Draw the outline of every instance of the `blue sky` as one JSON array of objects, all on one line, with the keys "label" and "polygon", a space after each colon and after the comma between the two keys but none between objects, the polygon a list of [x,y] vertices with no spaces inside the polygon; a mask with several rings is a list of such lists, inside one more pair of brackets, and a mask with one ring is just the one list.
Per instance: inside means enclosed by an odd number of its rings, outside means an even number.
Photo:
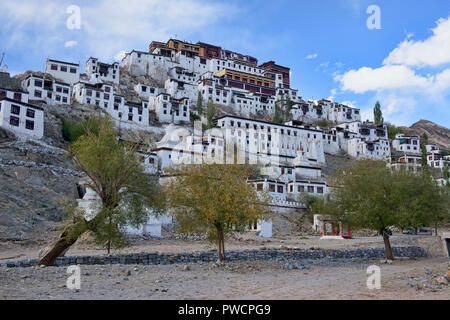
[{"label": "blue sky", "polygon": [[[322,0],[308,1],[280,0],[276,1],[256,0],[239,1],[173,0],[99,0],[95,1],[33,0],[14,1],[3,0],[0,15],[0,51],[6,53],[5,62],[13,75],[30,69],[43,71],[46,57],[83,63],[91,56],[110,62],[120,57],[122,52],[134,49],[146,51],[151,40],[163,41],[176,36],[182,40],[207,42],[257,57],[261,62],[273,60],[292,69],[292,87],[297,88],[304,99],[330,98],[363,109],[363,119],[372,119],[372,107],[378,99],[381,103],[385,119],[398,125],[410,125],[421,119],[427,119],[450,128],[450,0],[384,0]],[[368,30],[366,23],[370,15],[366,11],[371,4],[379,6],[381,13],[381,30]],[[79,6],[81,15],[81,29],[68,29],[66,22],[70,15],[66,9],[72,5]]]}]

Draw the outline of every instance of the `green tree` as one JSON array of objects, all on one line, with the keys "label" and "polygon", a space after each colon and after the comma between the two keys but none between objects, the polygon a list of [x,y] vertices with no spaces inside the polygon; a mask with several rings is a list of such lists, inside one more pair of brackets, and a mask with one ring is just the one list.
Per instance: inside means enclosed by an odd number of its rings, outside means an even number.
[{"label": "green tree", "polygon": [[95,118],[87,118],[80,122],[76,122],[69,119],[64,118],[62,121],[62,135],[65,141],[70,142],[75,142],[80,136],[85,135],[88,130],[94,132],[94,133],[98,132],[98,120]]},{"label": "green tree", "polygon": [[57,257],[75,243],[79,237],[87,231],[91,231],[98,243],[105,247],[110,252],[111,247],[120,247],[125,245],[122,230],[125,225],[138,226],[146,221],[151,213],[158,214],[164,208],[164,196],[156,178],[146,174],[137,153],[138,144],[122,142],[118,139],[110,117],[98,118],[98,132],[94,132],[86,128],[86,133],[77,139],[69,148],[78,169],[86,175],[87,182],[86,187],[94,191],[98,197],[98,206],[93,207],[94,212],[90,219],[87,218],[84,211],[76,206],[76,201],[67,208],[70,214],[59,239],[47,253],[39,260],[39,265],[53,265]]},{"label": "green tree", "polygon": [[207,105],[207,125],[208,129],[212,129],[214,126],[213,120],[216,112],[216,109],[212,99],[212,97],[209,97]]},{"label": "green tree", "polygon": [[381,106],[379,101],[377,101],[375,106],[374,109],[374,123],[377,125],[382,125],[384,121],[382,114]]},{"label": "green tree", "polygon": [[268,197],[263,193],[257,191],[254,185],[247,183],[247,179],[253,174],[250,167],[242,165],[218,164],[189,165],[173,170],[174,178],[166,185],[168,205],[173,211],[174,217],[180,227],[180,232],[187,234],[206,234],[211,242],[216,242],[218,246],[219,258],[221,262],[225,261],[225,239],[231,234],[244,232],[247,227],[257,221],[265,218],[268,213]]},{"label": "green tree", "polygon": [[292,100],[291,100],[289,95],[288,94],[285,100],[285,107],[284,105],[285,113],[285,122],[289,120],[290,116],[290,114],[292,107]]},{"label": "green tree", "polygon": [[396,134],[401,133],[406,134],[405,130],[404,130],[401,128],[389,123],[385,123],[387,124],[388,136],[391,140],[395,139]]},{"label": "green tree", "polygon": [[332,192],[322,207],[317,208],[318,213],[330,216],[337,222],[342,222],[356,229],[365,228],[378,231],[383,237],[387,259],[394,259],[387,230],[391,227],[397,227],[403,229],[437,225],[449,217],[448,194],[438,187],[433,179],[428,175],[417,175],[407,170],[392,170],[386,166],[386,163],[380,161],[364,160],[356,162],[353,166],[344,168],[330,178],[329,183],[332,188]]},{"label": "green tree", "polygon": [[198,91],[197,108],[198,114],[201,116],[203,113],[203,97],[201,91]]},{"label": "green tree", "polygon": [[275,102],[275,105],[273,118],[273,122],[278,124],[282,124],[284,119],[283,118],[282,101],[283,100],[280,100]]},{"label": "green tree", "polygon": [[426,146],[429,143],[427,134],[425,133],[423,133],[420,145],[422,154],[422,168],[426,170],[428,167],[428,163]]}]

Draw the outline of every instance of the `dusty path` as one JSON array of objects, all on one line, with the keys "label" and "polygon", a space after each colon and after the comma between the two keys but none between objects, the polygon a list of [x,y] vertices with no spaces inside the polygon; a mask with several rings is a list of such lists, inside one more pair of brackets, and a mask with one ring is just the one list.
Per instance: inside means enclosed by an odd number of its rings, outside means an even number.
[{"label": "dusty path", "polygon": [[203,264],[160,266],[127,265],[99,266],[81,266],[81,290],[77,292],[67,289],[65,285],[67,279],[66,268],[16,268],[12,269],[0,268],[0,299],[287,299],[291,300],[306,299],[450,299],[450,287],[435,285],[433,279],[446,273],[449,267],[448,258],[398,261],[391,265],[381,264],[382,290],[368,290],[366,285],[367,277],[366,270],[369,265],[379,263],[379,261],[352,263],[340,261],[320,262],[302,262],[309,268],[305,270],[283,270],[283,263],[271,262],[233,263],[218,267],[210,264]]}]

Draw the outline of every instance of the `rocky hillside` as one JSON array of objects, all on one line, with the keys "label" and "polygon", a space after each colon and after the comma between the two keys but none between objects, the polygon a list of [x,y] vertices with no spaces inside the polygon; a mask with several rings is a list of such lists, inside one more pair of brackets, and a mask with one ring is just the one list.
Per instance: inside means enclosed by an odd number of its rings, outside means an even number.
[{"label": "rocky hillside", "polygon": [[421,136],[425,133],[429,136],[429,142],[432,143],[437,144],[438,146],[447,150],[450,150],[450,129],[444,127],[436,124],[430,121],[425,120],[421,120],[410,127],[401,127],[407,134]]}]

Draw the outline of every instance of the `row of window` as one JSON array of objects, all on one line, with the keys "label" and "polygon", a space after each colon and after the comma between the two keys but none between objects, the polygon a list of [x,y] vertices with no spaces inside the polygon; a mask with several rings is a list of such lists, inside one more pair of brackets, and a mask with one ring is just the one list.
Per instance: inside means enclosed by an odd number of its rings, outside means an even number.
[{"label": "row of window", "polygon": [[[20,123],[19,117],[14,116],[10,116],[10,122],[9,122],[11,126],[19,127],[19,123]],[[26,120],[25,123],[25,128],[29,130],[34,130],[34,121],[30,120]]]},{"label": "row of window", "polygon": [[[71,67],[69,68],[66,66],[61,65],[59,69],[59,71],[64,72],[68,72],[69,69],[69,72],[75,74],[77,73],[77,69]],[[51,64],[51,70],[56,71],[58,71],[58,65],[56,64]]]}]

